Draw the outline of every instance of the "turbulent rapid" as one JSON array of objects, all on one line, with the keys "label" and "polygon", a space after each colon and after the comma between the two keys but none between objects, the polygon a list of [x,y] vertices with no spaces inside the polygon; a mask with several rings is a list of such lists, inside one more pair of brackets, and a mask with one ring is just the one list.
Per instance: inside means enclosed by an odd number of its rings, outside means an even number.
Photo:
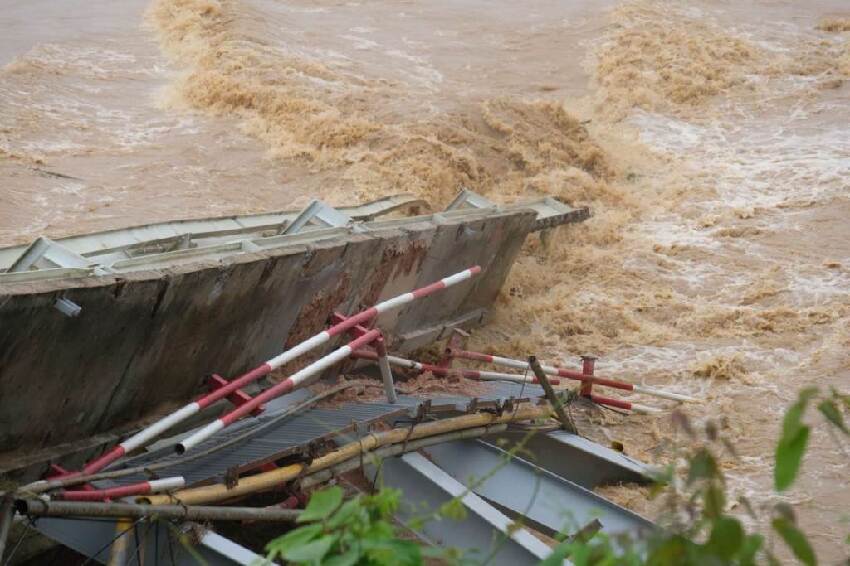
[{"label": "turbulent rapid", "polygon": [[[156,0],[106,8],[49,36],[2,18],[0,26],[18,30],[0,51],[0,245],[170,219],[294,208],[316,197],[342,205],[400,192],[422,196],[439,209],[464,186],[502,203],[545,194],[592,208],[591,221],[562,229],[550,242],[529,241],[506,286],[491,323],[473,336],[473,346],[519,357],[529,354],[574,365],[580,353],[600,355],[599,371],[702,397],[706,402],[687,408],[697,418],[722,416],[741,456],[726,463],[735,491],[761,503],[771,498],[769,468],[781,413],[802,385],[841,386],[850,378],[850,225],[850,19],[838,0],[807,3],[761,1],[742,6],[711,0],[683,4],[663,1],[498,3],[484,7],[472,2],[323,2],[254,0]],[[824,557],[839,556],[844,526],[836,520],[850,505],[849,475],[828,437],[816,435],[802,484],[790,495]],[[601,415],[595,425],[602,436],[625,443],[626,452],[648,461],[665,461],[672,441],[665,417]],[[628,486],[607,494],[643,512],[653,513],[642,491]],[[35,5],[16,9],[21,21],[44,19]]]}]

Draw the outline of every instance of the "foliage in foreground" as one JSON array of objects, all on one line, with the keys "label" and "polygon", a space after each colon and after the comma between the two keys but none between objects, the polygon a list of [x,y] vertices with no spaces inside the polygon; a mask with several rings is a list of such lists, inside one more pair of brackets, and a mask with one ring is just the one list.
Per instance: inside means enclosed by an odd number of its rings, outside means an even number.
[{"label": "foliage in foreground", "polygon": [[299,564],[321,564],[327,566],[345,566],[358,565],[381,566],[386,565],[413,566],[422,564],[423,550],[416,542],[399,539],[392,518],[398,507],[401,494],[399,490],[383,489],[372,495],[360,495],[343,502],[344,492],[339,486],[334,486],[313,493],[305,510],[298,517],[299,527],[272,541],[267,545],[268,559],[273,560],[279,557],[288,562]]},{"label": "foliage in foreground", "polygon": [[[752,523],[769,525],[764,532],[750,532],[741,520],[728,514],[726,481],[719,463],[719,450],[737,458],[733,446],[721,436],[716,423],[708,422],[704,431],[697,432],[685,415],[674,413],[674,424],[688,435],[692,448],[675,459],[684,465],[671,464],[658,479],[653,494],[663,496],[663,528],[640,542],[624,539],[613,539],[602,533],[574,537],[560,536],[552,553],[540,566],[554,566],[568,559],[577,566],[627,566],[730,565],[780,564],[775,552],[774,539],[782,541],[798,561],[808,566],[817,566],[816,554],[806,535],[800,530],[791,505],[779,503],[757,510],[742,496],[736,501],[747,511]],[[268,560],[282,559],[295,564],[320,564],[330,566],[371,565],[421,565],[425,556],[432,556],[444,563],[471,563],[470,557],[420,546],[417,542],[399,539],[393,516],[400,502],[401,491],[383,488],[374,495],[360,495],[344,502],[342,488],[332,487],[314,493],[298,521],[302,525],[267,545]],[[774,488],[778,495],[788,490],[796,481],[812,428],[803,421],[808,408],[814,404],[827,423],[828,430],[840,449],[850,434],[844,416],[850,409],[850,396],[831,390],[827,395],[815,387],[801,390],[796,402],[789,407],[783,419],[782,434],[775,450]],[[462,519],[464,513],[458,497],[438,512],[434,519]],[[456,507],[460,510],[456,513],[447,512]]]}]

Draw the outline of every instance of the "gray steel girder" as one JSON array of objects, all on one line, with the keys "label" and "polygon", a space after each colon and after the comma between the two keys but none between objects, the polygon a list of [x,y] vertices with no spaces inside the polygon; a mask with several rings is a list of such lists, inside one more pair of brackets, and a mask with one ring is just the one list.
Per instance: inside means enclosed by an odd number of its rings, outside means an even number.
[{"label": "gray steel girder", "polygon": [[[122,536],[129,537],[127,548],[131,563],[137,563],[136,556],[140,557],[144,564],[166,564],[178,566],[196,566],[201,563],[213,566],[251,565],[259,563],[262,557],[230,540],[209,530],[201,531],[190,551],[185,542],[181,542],[180,527],[162,520],[153,522],[140,521]],[[44,535],[100,563],[108,563],[111,546],[116,540],[116,522],[112,520],[96,519],[72,519],[40,518],[34,528]],[[199,563],[198,556],[204,561]]]},{"label": "gray steel girder", "polygon": [[568,480],[545,470],[487,443],[475,440],[465,440],[428,447],[422,451],[437,465],[457,480],[471,487],[475,493],[499,506],[515,517],[526,517],[538,525],[544,526],[546,534],[561,532],[572,533],[595,519],[599,519],[603,531],[611,535],[625,533],[635,536],[654,528],[651,522],[628,510],[619,506]]},{"label": "gray steel girder", "polygon": [[623,483],[638,483],[643,484],[651,482],[651,467],[622,453],[574,434],[560,430],[530,434],[526,431],[510,429],[499,434],[487,437],[487,441],[507,449],[519,442],[523,442],[523,456],[539,467],[588,489],[593,489],[599,486]]},{"label": "gray steel girder", "polygon": [[[441,546],[449,546],[476,552],[476,557],[483,559],[493,552],[490,564],[512,566],[537,563],[552,551],[548,546],[525,529],[512,527],[512,520],[469,490],[462,484],[420,454],[413,452],[397,458],[387,458],[381,465],[379,483],[401,489],[407,502],[398,515],[403,521],[428,514],[455,497],[459,497],[468,512],[465,520],[457,521],[445,519],[427,521],[420,534],[427,540]],[[373,478],[377,472],[374,467],[369,467],[366,472]]]}]

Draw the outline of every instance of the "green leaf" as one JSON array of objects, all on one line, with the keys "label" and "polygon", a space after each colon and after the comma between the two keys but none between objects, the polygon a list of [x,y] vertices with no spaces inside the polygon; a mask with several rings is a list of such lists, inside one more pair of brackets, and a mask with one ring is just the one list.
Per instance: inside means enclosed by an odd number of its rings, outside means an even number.
[{"label": "green leaf", "polygon": [[368,538],[372,540],[387,540],[395,538],[395,527],[390,523],[383,520],[377,520],[370,524],[367,529],[364,530],[362,534],[363,538]]},{"label": "green leaf", "polygon": [[718,467],[714,456],[705,448],[701,448],[691,457],[690,462],[687,481],[689,486],[694,482],[701,479],[711,479],[718,476]]},{"label": "green leaf", "polygon": [[709,519],[719,519],[723,514],[725,510],[725,492],[717,485],[713,483],[706,487],[703,495],[704,503],[704,515]]},{"label": "green leaf", "polygon": [[440,506],[438,512],[440,516],[452,520],[461,521],[465,519],[467,515],[467,510],[459,498],[453,498]]},{"label": "green leaf", "polygon": [[294,529],[282,536],[275,538],[266,545],[266,550],[269,554],[269,558],[272,559],[278,555],[308,543],[314,539],[322,533],[322,525],[318,524],[313,524],[304,526]]},{"label": "green leaf", "polygon": [[775,455],[774,479],[775,489],[778,491],[783,491],[792,485],[796,478],[807,446],[810,430],[808,426],[801,426],[792,437],[783,437],[777,445]]},{"label": "green leaf", "polygon": [[686,564],[688,563],[687,559],[689,547],[693,544],[686,538],[680,535],[674,535],[669,537],[660,539],[655,545],[648,557],[646,563],[654,565],[659,564],[663,565]]},{"label": "green leaf", "polygon": [[311,497],[306,508],[297,518],[297,522],[303,522],[323,520],[329,516],[339,507],[343,499],[343,489],[337,485],[329,488],[314,492]]},{"label": "green leaf", "polygon": [[422,563],[422,554],[419,546],[415,542],[396,539],[389,540],[363,540],[363,546],[367,554],[373,561],[390,566],[420,566]]},{"label": "green leaf", "polygon": [[364,511],[361,500],[358,496],[346,502],[331,516],[326,525],[328,529],[333,530],[350,523],[360,514]]},{"label": "green leaf", "polygon": [[782,538],[799,560],[808,566],[816,566],[817,562],[814,552],[806,536],[794,525],[784,517],[778,517],[771,522],[774,529]]},{"label": "green leaf", "polygon": [[291,562],[312,563],[321,561],[338,539],[338,535],[325,535],[309,543],[291,549],[281,554],[284,559]]},{"label": "green leaf", "polygon": [[764,539],[762,535],[758,534],[753,534],[746,537],[739,552],[739,562],[741,566],[753,566],[755,563],[755,557],[756,555],[763,545]]},{"label": "green leaf", "polygon": [[737,554],[744,541],[744,531],[739,521],[730,517],[721,517],[714,522],[708,542],[706,544],[706,549],[715,555],[727,561]]},{"label": "green leaf", "polygon": [[538,563],[538,566],[563,566],[565,560],[572,552],[574,543],[570,540],[561,543],[555,546],[551,554],[542,561]]},{"label": "green leaf", "polygon": [[388,519],[395,513],[401,500],[401,490],[393,488],[383,488],[374,495],[364,498],[364,506],[373,511],[373,518],[378,519]]},{"label": "green leaf", "polygon": [[850,432],[844,422],[843,416],[835,402],[827,398],[818,405],[818,409],[829,422],[846,434],[850,435]]},{"label": "green leaf", "polygon": [[818,393],[818,388],[810,387],[800,391],[797,401],[787,410],[783,420],[782,435],[776,448],[774,475],[774,483],[776,491],[784,491],[795,481],[808,443],[810,428],[802,423],[802,418],[809,401]]},{"label": "green leaf", "polygon": [[809,387],[801,390],[798,395],[798,400],[787,409],[783,422],[783,437],[792,437],[796,435],[798,431],[802,426],[801,420],[809,401],[818,393],[818,389],[814,387]]},{"label": "green leaf", "polygon": [[358,563],[362,555],[362,550],[358,547],[353,547],[344,553],[339,555],[330,557],[323,561],[322,566],[352,566]]}]

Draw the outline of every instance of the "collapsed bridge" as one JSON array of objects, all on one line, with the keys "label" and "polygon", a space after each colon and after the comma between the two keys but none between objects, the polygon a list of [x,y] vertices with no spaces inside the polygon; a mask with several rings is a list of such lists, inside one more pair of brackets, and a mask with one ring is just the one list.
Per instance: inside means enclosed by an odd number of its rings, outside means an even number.
[{"label": "collapsed bridge", "polygon": [[[20,483],[37,480],[15,496],[20,513],[46,517],[35,523],[40,532],[100,562],[108,560],[118,538],[165,562],[169,528],[158,522],[120,532],[122,517],[150,517],[151,509],[216,503],[284,489],[283,501],[295,505],[303,491],[356,469],[373,478],[379,468],[362,455],[386,457],[380,467],[385,484],[401,486],[408,497],[436,506],[457,496],[472,512],[462,526],[428,525],[418,535],[430,543],[487,548],[495,531],[507,541],[496,555],[499,564],[529,563],[546,556],[546,544],[510,523],[519,516],[537,531],[553,536],[569,523],[578,529],[597,519],[608,533],[636,533],[653,527],[645,520],[588,491],[601,484],[647,480],[645,466],[569,432],[546,429],[529,440],[514,425],[522,420],[555,418],[560,401],[551,388],[560,376],[581,381],[583,397],[602,404],[613,400],[589,392],[593,384],[635,389],[593,375],[592,364],[577,372],[548,366],[538,375],[453,369],[451,359],[471,354],[460,348],[436,366],[400,357],[484,321],[528,233],[586,219],[589,213],[550,199],[501,207],[465,190],[443,213],[378,220],[381,215],[420,211],[427,204],[402,196],[337,210],[317,201],[302,211],[152,225],[55,241],[41,238],[26,247],[0,250],[0,444],[0,471]],[[386,399],[317,408],[318,397],[303,387],[319,380],[362,371],[374,361]],[[479,391],[406,393],[392,373],[400,368],[458,379],[488,380]],[[195,542],[211,563],[250,563],[257,555],[209,530]],[[142,496],[146,505],[126,508],[109,520],[69,521],[68,517],[108,513],[109,502]],[[535,463],[511,456],[496,441],[516,442],[521,438],[535,449]],[[483,473],[507,459],[507,464],[482,484],[468,485],[470,472]],[[615,406],[636,410],[652,408],[613,399]],[[62,503],[93,502],[72,512]],[[53,507],[42,498],[47,493],[63,502]],[[546,496],[527,506],[540,485]],[[178,552],[177,562],[191,561],[192,554]],[[210,391],[191,402],[205,382]]]}]

